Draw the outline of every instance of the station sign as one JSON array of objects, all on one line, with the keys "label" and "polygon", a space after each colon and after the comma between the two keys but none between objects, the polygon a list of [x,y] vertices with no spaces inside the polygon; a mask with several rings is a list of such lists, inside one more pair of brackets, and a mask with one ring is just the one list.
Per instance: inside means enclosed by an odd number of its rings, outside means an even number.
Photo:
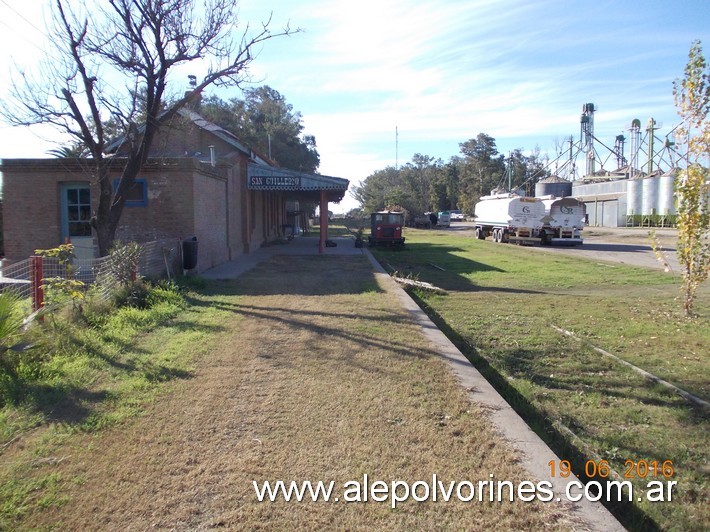
[{"label": "station sign", "polygon": [[262,175],[250,175],[248,183],[248,188],[254,190],[301,190],[301,176],[284,176]]}]

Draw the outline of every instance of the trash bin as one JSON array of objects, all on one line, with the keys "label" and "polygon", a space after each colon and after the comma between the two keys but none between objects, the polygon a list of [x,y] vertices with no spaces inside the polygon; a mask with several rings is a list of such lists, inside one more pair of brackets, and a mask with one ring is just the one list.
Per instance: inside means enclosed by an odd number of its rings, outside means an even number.
[{"label": "trash bin", "polygon": [[196,268],[197,264],[198,256],[198,241],[196,236],[183,240],[182,244],[183,264],[183,268],[186,270],[190,270]]}]

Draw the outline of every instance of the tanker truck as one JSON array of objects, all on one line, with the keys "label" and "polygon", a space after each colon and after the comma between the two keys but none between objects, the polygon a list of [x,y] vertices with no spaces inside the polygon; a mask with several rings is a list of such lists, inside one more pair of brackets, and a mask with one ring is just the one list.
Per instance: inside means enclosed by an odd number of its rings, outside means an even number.
[{"label": "tanker truck", "polygon": [[510,193],[485,196],[475,206],[474,213],[476,238],[483,240],[490,235],[496,243],[515,242],[521,244],[533,244],[540,243],[540,231],[542,230],[545,216],[545,206],[539,198],[523,197]]},{"label": "tanker truck", "polygon": [[583,244],[582,232],[585,221],[585,214],[586,208],[584,203],[571,197],[560,198],[552,196],[544,196],[540,198],[545,207],[545,214],[543,228],[539,231],[540,241],[543,245],[557,244],[562,245],[579,245]]}]

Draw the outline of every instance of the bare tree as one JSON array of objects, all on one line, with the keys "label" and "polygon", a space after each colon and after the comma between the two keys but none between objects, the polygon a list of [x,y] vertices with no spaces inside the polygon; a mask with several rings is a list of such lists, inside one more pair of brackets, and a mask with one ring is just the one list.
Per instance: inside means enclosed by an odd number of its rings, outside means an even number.
[{"label": "bare tree", "polygon": [[[152,143],[161,125],[174,116],[179,109],[209,86],[239,86],[248,81],[248,66],[254,59],[255,49],[267,40],[299,31],[286,27],[276,32],[270,31],[270,19],[254,31],[247,25],[239,31],[236,0],[84,0],[80,3],[73,0],[55,0],[51,41],[57,55],[50,58],[39,81],[22,72],[22,83],[16,84],[10,102],[4,106],[3,115],[13,125],[50,124],[67,134],[91,155],[87,160],[93,178],[99,183],[100,195],[94,225],[97,234],[100,254],[105,255],[111,247],[129,190],[148,157]],[[168,94],[169,77],[174,76],[176,67],[198,60],[206,61],[209,66],[207,74],[184,94]],[[105,154],[111,131],[124,131],[123,153],[125,158],[115,192],[109,175],[111,160]]]}]

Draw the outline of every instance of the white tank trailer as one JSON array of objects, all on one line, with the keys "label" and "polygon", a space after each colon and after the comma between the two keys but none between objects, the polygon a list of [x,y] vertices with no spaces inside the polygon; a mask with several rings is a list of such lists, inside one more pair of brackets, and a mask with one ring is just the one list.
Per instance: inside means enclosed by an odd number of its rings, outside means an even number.
[{"label": "white tank trailer", "polygon": [[571,197],[560,198],[547,196],[540,198],[545,208],[546,215],[543,219],[543,228],[539,231],[540,241],[543,245],[557,244],[562,245],[579,245],[583,244],[582,232],[585,222],[586,207],[584,203]]},{"label": "white tank trailer", "polygon": [[474,213],[476,238],[482,240],[491,235],[494,242],[500,243],[509,242],[514,242],[522,244],[532,244],[540,242],[540,232],[543,227],[545,215],[545,207],[541,200],[537,198],[519,196],[512,194],[497,194],[483,197],[475,206]]}]

